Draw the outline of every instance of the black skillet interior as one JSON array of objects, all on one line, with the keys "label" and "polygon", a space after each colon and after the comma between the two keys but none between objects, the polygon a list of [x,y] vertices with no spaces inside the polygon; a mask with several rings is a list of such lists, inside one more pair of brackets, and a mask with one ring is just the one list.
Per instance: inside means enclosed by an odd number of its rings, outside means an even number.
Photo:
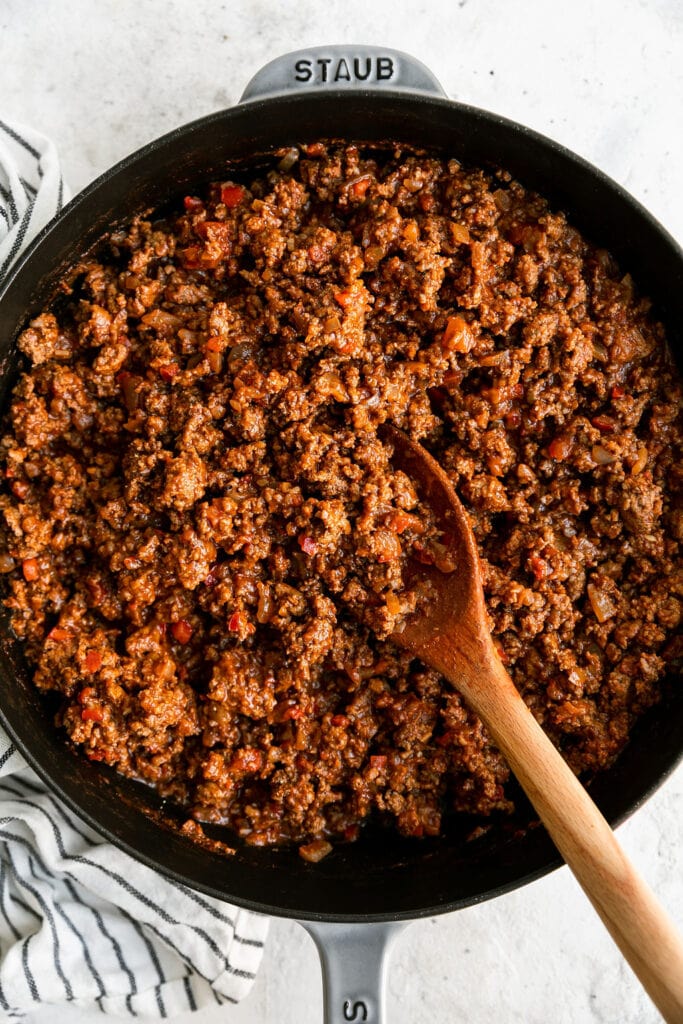
[{"label": "black skillet interior", "polygon": [[[657,223],[625,193],[594,169],[550,141],[493,115],[443,100],[393,93],[324,93],[263,100],[207,117],[157,140],[107,173],[76,199],[25,256],[0,296],[2,374],[0,400],[3,404],[17,372],[12,346],[18,330],[51,296],[60,276],[109,226],[144,208],[158,207],[209,180],[225,176],[225,161],[243,161],[281,146],[330,137],[374,141],[396,140],[435,149],[471,165],[505,168],[550,199],[588,238],[609,249],[655,302],[656,310],[667,326],[671,347],[680,365],[683,315],[683,254]],[[476,822],[453,822],[440,840],[407,841],[369,828],[357,843],[339,846],[319,865],[305,864],[294,850],[263,850],[241,847],[230,857],[193,845],[169,824],[177,816],[148,789],[83,760],[64,746],[46,709],[31,686],[21,654],[5,626],[0,647],[1,718],[40,777],[83,819],[137,858],[199,890],[255,910],[299,918],[361,921],[429,915],[482,901],[539,876],[558,864],[556,851],[541,828],[526,828],[534,814],[522,798],[514,821],[498,822],[476,840],[465,838]],[[590,790],[610,820],[616,823],[634,810],[678,762],[683,746],[683,693],[667,679],[665,701],[642,719],[617,764],[593,783]]]}]

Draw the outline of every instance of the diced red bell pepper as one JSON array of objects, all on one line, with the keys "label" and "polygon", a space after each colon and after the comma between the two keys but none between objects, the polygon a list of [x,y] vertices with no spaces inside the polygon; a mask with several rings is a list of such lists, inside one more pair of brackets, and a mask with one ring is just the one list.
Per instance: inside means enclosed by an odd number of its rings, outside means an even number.
[{"label": "diced red bell pepper", "polygon": [[366,176],[358,179],[350,184],[349,191],[354,199],[363,199],[371,182],[370,176]]},{"label": "diced red bell pepper", "polygon": [[304,553],[310,556],[314,555],[317,550],[317,545],[311,536],[301,535],[298,539],[299,546]]},{"label": "diced red bell pepper", "polygon": [[24,577],[27,582],[32,582],[38,579],[40,575],[40,569],[38,561],[36,558],[28,558],[23,560],[22,565],[22,570]]},{"label": "diced red bell pepper", "polygon": [[204,204],[201,199],[193,196],[185,196],[183,201],[185,210],[189,212],[197,212],[202,209]]},{"label": "diced red bell pepper", "polygon": [[207,341],[205,347],[205,356],[213,373],[219,373],[222,368],[223,362],[223,349],[221,339],[217,337],[210,337]]},{"label": "diced red bell pepper", "polygon": [[103,713],[101,709],[97,708],[84,708],[81,713],[81,719],[84,721],[92,721],[96,723],[101,723],[103,720]]},{"label": "diced red bell pepper", "polygon": [[548,452],[551,458],[560,461],[566,460],[572,452],[572,441],[565,437],[559,436],[552,440],[548,447]]},{"label": "diced red bell pepper", "polygon": [[178,372],[179,368],[177,364],[173,363],[165,364],[159,367],[159,374],[164,381],[171,382]]},{"label": "diced red bell pepper", "polygon": [[591,424],[602,433],[613,433],[616,428],[616,423],[614,419],[606,415],[598,414],[591,419]]},{"label": "diced red bell pepper", "polygon": [[179,643],[183,645],[187,644],[192,637],[194,631],[190,623],[183,619],[171,624],[171,633],[174,639]]},{"label": "diced red bell pepper", "polygon": [[334,293],[334,298],[337,303],[344,309],[348,306],[351,301],[352,297],[352,292],[348,289]]},{"label": "diced red bell pepper", "polygon": [[224,185],[221,189],[221,200],[226,207],[230,209],[234,208],[242,202],[246,194],[244,187],[237,185]]},{"label": "diced red bell pepper", "polygon": [[59,626],[55,626],[47,635],[47,639],[56,642],[62,642],[68,639],[71,635],[69,630]]},{"label": "diced red bell pepper", "polygon": [[87,671],[92,673],[96,672],[101,668],[102,662],[102,656],[100,652],[95,650],[89,650],[86,655],[85,660],[85,667]]},{"label": "diced red bell pepper", "polygon": [[545,560],[535,555],[532,555],[529,560],[529,565],[536,580],[541,580],[551,573],[551,568]]},{"label": "diced red bell pepper", "polygon": [[421,525],[414,517],[404,511],[397,510],[390,515],[387,521],[389,528],[399,535],[410,525]]},{"label": "diced red bell pepper", "polygon": [[206,220],[198,223],[195,228],[196,234],[203,239],[216,242],[224,248],[229,248],[231,229],[230,224],[224,221],[212,221]]}]

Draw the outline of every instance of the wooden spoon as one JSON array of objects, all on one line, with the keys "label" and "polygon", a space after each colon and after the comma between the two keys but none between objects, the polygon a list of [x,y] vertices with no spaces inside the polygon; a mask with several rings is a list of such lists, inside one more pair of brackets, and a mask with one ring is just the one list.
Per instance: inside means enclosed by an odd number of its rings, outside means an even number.
[{"label": "wooden spoon", "polygon": [[423,606],[391,637],[394,642],[438,671],[453,684],[481,719],[528,796],[556,846],[578,880],[636,975],[667,1022],[683,1023],[683,942],[672,922],[625,855],[606,820],[526,706],[500,660],[489,632],[476,544],[466,514],[445,473],[425,449],[396,428],[386,424],[381,436],[393,446],[392,464],[416,482],[421,499],[432,508],[443,534],[442,540],[456,569],[450,573],[420,564],[418,572],[430,582]]}]

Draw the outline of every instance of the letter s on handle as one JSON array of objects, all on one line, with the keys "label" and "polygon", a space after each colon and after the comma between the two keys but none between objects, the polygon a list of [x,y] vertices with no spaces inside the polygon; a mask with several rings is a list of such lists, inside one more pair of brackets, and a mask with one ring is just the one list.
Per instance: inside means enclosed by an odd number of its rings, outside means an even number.
[{"label": "letter s on handle", "polygon": [[343,1012],[345,1021],[355,1022],[359,1020],[364,1022],[367,1021],[368,1013],[367,1008],[365,1003],[361,1001],[357,1001],[352,1004],[350,1000],[344,1002]]},{"label": "letter s on handle", "polygon": [[413,57],[400,51],[372,46],[335,45],[299,50],[279,57],[264,66],[249,82],[239,102],[244,102],[306,90],[388,90],[433,96],[444,98],[445,92],[434,75],[424,64]]}]

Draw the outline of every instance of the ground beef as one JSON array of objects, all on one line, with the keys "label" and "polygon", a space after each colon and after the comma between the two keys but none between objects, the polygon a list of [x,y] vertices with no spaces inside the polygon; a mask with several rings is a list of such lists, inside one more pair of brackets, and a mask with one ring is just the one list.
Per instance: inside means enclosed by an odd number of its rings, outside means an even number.
[{"label": "ground beef", "polygon": [[509,812],[508,769],[477,718],[438,674],[393,646],[388,634],[416,603],[403,581],[405,558],[437,558],[433,524],[406,476],[393,470],[377,427],[392,421],[426,446],[447,470],[471,517],[482,558],[487,605],[496,644],[526,702],[577,772],[599,771],[620,753],[635,719],[660,696],[661,678],[677,655],[682,583],[678,550],[682,538],[679,389],[662,333],[628,275],[504,171],[491,175],[431,156],[315,144],[287,153],[280,167],[209,186],[160,220],[147,215],[112,233],[69,277],[58,300],[26,328],[18,344],[32,364],[16,387],[0,452],[4,473],[0,558],[14,630],[24,643],[38,688],[62,694],[58,723],[86,756],[153,785],[200,821],[227,823],[251,845],[296,841],[311,861],[327,853],[329,839],[353,840],[369,816],[393,820],[404,835],[437,835],[445,812]]}]

